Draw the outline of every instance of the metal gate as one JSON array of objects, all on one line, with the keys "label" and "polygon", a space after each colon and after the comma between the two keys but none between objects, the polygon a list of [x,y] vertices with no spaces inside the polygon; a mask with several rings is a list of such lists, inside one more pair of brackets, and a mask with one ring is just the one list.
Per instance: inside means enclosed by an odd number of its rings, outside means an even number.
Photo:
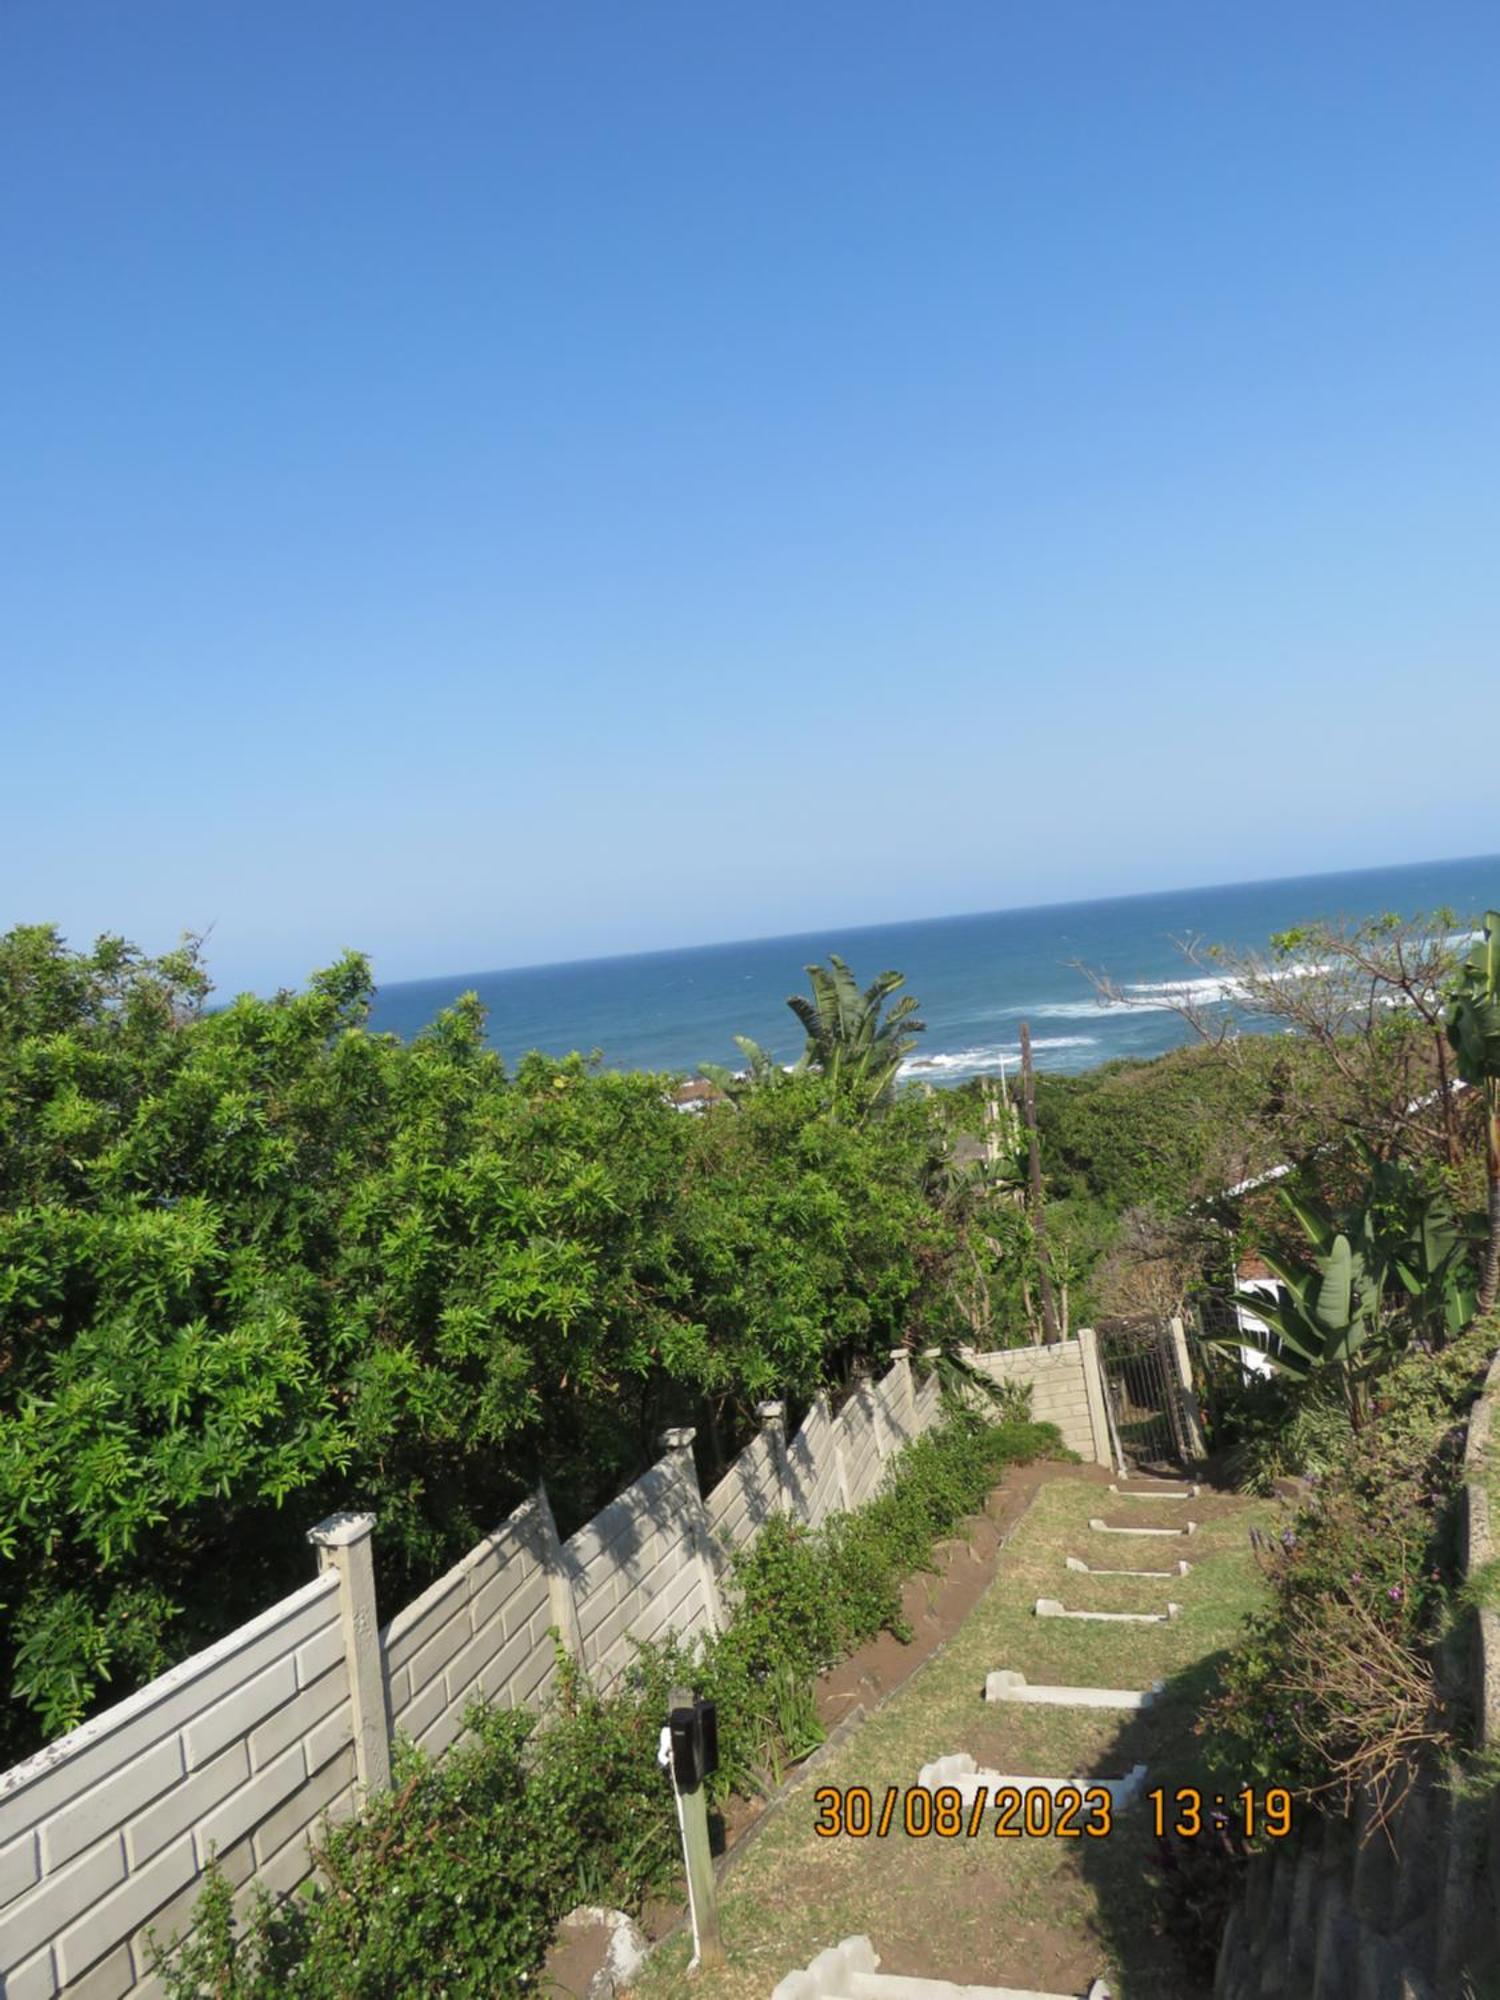
[{"label": "metal gate", "polygon": [[1169,1330],[1154,1324],[1116,1322],[1099,1327],[1097,1337],[1104,1386],[1119,1447],[1134,1466],[1186,1465],[1190,1455],[1177,1368]]}]

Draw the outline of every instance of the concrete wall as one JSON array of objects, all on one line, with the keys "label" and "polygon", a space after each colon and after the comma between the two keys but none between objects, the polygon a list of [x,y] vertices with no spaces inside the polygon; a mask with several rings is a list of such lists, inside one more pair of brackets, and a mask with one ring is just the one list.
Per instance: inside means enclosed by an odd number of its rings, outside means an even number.
[{"label": "concrete wall", "polygon": [[[1369,1799],[1361,1797],[1351,1818],[1324,1817],[1306,1823],[1301,1839],[1253,1859],[1222,1937],[1214,1987],[1215,2000],[1449,2000],[1500,1993],[1500,1791],[1458,1786],[1456,1772],[1432,1762],[1421,1768],[1412,1790],[1385,1830],[1374,1827]],[[1498,1356],[1469,1420],[1463,1493],[1464,1569],[1470,1576],[1495,1559],[1488,1494],[1496,1475],[1491,1435],[1500,1403],[1500,1362]],[[1487,1750],[1500,1749],[1500,1617],[1481,1610],[1468,1628],[1468,1654],[1447,1660],[1444,1680],[1459,1683],[1471,1709],[1478,1743]]]},{"label": "concrete wall", "polygon": [[835,1431],[826,1397],[817,1397],[787,1448],[794,1509],[806,1524],[815,1528],[844,1506],[841,1465],[834,1447]]},{"label": "concrete wall", "polygon": [[6,2000],[38,2000],[64,1989],[100,2000],[139,1988],[148,1966],[144,1932],[153,1923],[163,1937],[187,1920],[211,1848],[238,1883],[253,1874],[274,1892],[288,1889],[308,1873],[305,1832],[321,1814],[352,1810],[354,1779],[350,1694],[336,1577],[331,1572],[0,1778],[0,1959]]},{"label": "concrete wall", "polygon": [[686,1448],[668,1455],[574,1535],[564,1547],[577,1613],[584,1662],[597,1685],[608,1689],[635,1656],[631,1640],[651,1641],[672,1632],[688,1635],[713,1629],[718,1622],[702,1521],[702,1506]]},{"label": "concrete wall", "polygon": [[1066,1445],[1088,1462],[1110,1463],[1110,1450],[1105,1428],[1102,1401],[1093,1396],[1087,1367],[1098,1365],[1092,1358],[1093,1333],[1087,1331],[1075,1339],[1050,1345],[1006,1350],[984,1354],[970,1353],[969,1359],[994,1381],[1028,1385],[1031,1390],[1033,1419],[1056,1424]]},{"label": "concrete wall", "polygon": [[[632,1640],[709,1633],[723,1624],[729,1552],[746,1547],[776,1511],[815,1526],[880,1490],[900,1449],[941,1415],[936,1377],[916,1383],[903,1353],[880,1380],[862,1383],[834,1419],[820,1396],[792,1439],[784,1436],[780,1404],[762,1405],[762,1430],[705,1499],[693,1471],[690,1431],[667,1432],[663,1458],[563,1544],[542,1490],[386,1625],[376,1630],[369,1516],[337,1516],[313,1533],[324,1573],[278,1605],[0,1778],[0,2000],[41,2000],[60,1991],[94,2000],[154,1991],[143,1933],[187,1928],[211,1848],[244,1897],[252,1880],[283,1893],[312,1872],[307,1838],[322,1817],[354,1811],[361,1789],[387,1782],[390,1737],[399,1729],[434,1756],[455,1741],[471,1698],[534,1706],[546,1695],[556,1669],[552,1627],[600,1685],[608,1688],[634,1657]],[[999,1378],[1032,1381],[1038,1414],[1059,1422],[1070,1442],[1079,1435],[1078,1342],[1066,1349],[979,1358]]]},{"label": "concrete wall", "polygon": [[750,1444],[705,1500],[711,1530],[719,1544],[726,1549],[741,1549],[754,1540],[764,1522],[776,1513],[788,1511],[789,1499],[778,1440],[766,1429]]},{"label": "concrete wall", "polygon": [[552,1618],[544,1529],[537,1501],[528,1502],[388,1624],[381,1636],[390,1722],[432,1756],[442,1753],[460,1732],[463,1711],[477,1694],[507,1707],[534,1702],[549,1689],[554,1673],[553,1654],[547,1634]]}]

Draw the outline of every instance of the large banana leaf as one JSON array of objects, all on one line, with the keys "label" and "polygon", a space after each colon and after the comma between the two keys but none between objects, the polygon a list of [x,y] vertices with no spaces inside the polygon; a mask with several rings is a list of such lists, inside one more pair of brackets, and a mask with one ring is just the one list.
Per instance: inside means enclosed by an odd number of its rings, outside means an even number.
[{"label": "large banana leaf", "polygon": [[1327,1256],[1319,1259],[1321,1277],[1315,1310],[1317,1322],[1331,1335],[1347,1328],[1355,1311],[1355,1290],[1357,1262],[1347,1236],[1340,1232]]}]

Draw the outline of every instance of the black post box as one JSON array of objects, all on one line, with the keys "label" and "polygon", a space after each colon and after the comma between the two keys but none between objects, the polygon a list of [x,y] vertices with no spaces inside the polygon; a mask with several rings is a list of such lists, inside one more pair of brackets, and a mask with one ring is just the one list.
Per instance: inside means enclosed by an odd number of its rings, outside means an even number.
[{"label": "black post box", "polygon": [[674,1783],[680,1792],[694,1791],[718,1769],[716,1706],[711,1702],[695,1698],[691,1704],[675,1707],[670,1711],[669,1722]]}]

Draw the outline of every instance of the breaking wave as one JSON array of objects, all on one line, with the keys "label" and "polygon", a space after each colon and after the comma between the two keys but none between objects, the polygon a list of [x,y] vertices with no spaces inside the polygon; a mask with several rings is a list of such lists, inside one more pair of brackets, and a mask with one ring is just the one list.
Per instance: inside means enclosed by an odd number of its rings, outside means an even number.
[{"label": "breaking wave", "polygon": [[[953,1077],[980,1073],[1020,1063],[1019,1043],[1007,1042],[950,1052],[927,1054],[907,1058],[900,1066],[899,1074],[902,1078],[928,1076]],[[1035,1037],[1032,1042],[1033,1052],[1097,1046],[1098,1037],[1083,1035],[1065,1035],[1052,1037]]]}]

